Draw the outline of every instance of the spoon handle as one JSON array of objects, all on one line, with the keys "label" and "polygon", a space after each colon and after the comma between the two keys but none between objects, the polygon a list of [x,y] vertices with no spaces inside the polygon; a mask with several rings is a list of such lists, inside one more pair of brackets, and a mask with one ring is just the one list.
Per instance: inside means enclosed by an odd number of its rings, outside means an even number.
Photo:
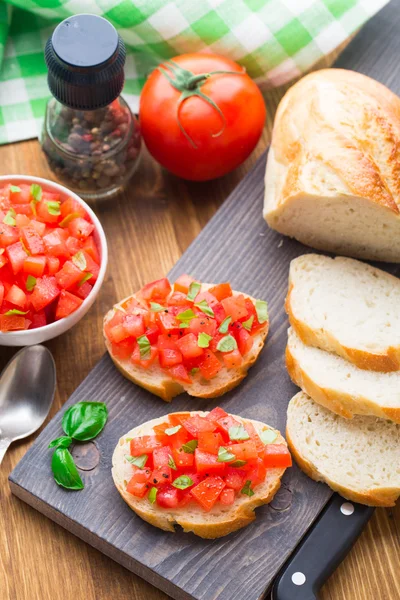
[{"label": "spoon handle", "polygon": [[0,439],[0,466],[1,464],[3,459],[6,452],[12,441],[11,439],[5,438],[4,439]]}]

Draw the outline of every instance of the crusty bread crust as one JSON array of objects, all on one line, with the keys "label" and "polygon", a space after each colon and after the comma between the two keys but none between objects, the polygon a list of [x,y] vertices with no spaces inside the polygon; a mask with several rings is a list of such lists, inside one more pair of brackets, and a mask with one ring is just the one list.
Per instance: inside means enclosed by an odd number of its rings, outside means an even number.
[{"label": "crusty bread crust", "polygon": [[[269,503],[280,488],[280,481],[286,469],[268,469],[265,482],[254,489],[255,494],[251,497],[243,495],[235,500],[232,506],[215,505],[210,512],[206,512],[199,506],[193,503],[186,507],[174,510],[164,509],[155,505],[150,504],[147,498],[138,498],[125,491],[131,472],[131,465],[123,457],[129,453],[129,443],[125,439],[138,436],[151,434],[153,426],[165,422],[165,416],[150,421],[133,429],[121,437],[114,451],[112,461],[112,475],[116,486],[123,499],[142,519],[155,526],[166,531],[175,532],[174,525],[180,525],[185,532],[192,532],[202,538],[213,539],[224,536],[250,524],[255,518],[254,508]],[[279,432],[261,422],[232,415],[243,423],[252,422],[257,431],[268,429],[274,430],[277,435],[276,443],[286,445],[286,441]],[[205,416],[209,413],[202,411],[191,411],[191,415]]]},{"label": "crusty bread crust", "polygon": [[[364,491],[353,489],[343,485],[336,479],[329,477],[327,473],[321,473],[315,465],[304,457],[300,448],[297,447],[290,432],[289,417],[286,429],[286,437],[287,443],[293,458],[304,473],[317,482],[324,482],[332,489],[348,500],[371,506],[384,507],[390,507],[395,506],[396,501],[400,495],[400,488],[392,487],[381,487],[371,488]],[[289,404],[288,411],[290,411],[291,405],[299,396],[307,396],[302,391],[292,398]],[[396,468],[396,465],[389,465],[389,468]],[[311,397],[308,401],[312,402]]]},{"label": "crusty bread crust", "polygon": [[[360,396],[356,398],[350,394],[346,394],[331,388],[322,387],[316,384],[301,367],[299,363],[292,354],[289,346],[287,346],[285,354],[287,370],[293,382],[305,392],[316,402],[344,418],[349,419],[358,414],[365,414],[374,415],[378,417],[391,420],[400,424],[400,408],[382,407],[364,396]],[[364,408],[360,412],[360,406]]]},{"label": "crusty bread crust", "polygon": [[[256,361],[263,347],[268,333],[269,325],[269,320],[263,328],[253,337],[254,341],[253,346],[240,367],[235,369],[228,369],[224,367],[212,381],[201,383],[200,376],[191,384],[182,384],[172,379],[157,365],[153,365],[147,370],[131,363],[129,359],[123,360],[113,356],[111,346],[103,327],[103,331],[106,347],[115,365],[126,378],[146,389],[167,402],[171,402],[174,397],[184,392],[196,397],[207,399],[219,397],[237,386],[246,376],[249,369]],[[132,298],[138,297],[134,294],[123,299],[104,316],[104,326],[114,315],[116,310]],[[210,288],[212,284],[203,283],[200,291],[205,291]],[[248,295],[242,294],[254,303],[255,299]],[[234,291],[234,295],[240,294]]]}]

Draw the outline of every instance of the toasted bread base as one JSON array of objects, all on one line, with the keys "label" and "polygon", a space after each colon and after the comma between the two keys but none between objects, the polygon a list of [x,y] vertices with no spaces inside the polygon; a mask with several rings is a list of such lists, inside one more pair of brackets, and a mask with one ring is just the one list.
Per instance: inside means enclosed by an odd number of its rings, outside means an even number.
[{"label": "toasted bread base", "polygon": [[[269,321],[253,338],[254,342],[251,350],[245,357],[241,367],[234,369],[223,367],[216,377],[209,381],[204,380],[200,374],[196,375],[192,384],[186,384],[175,381],[164,372],[158,364],[146,369],[132,363],[129,359],[123,360],[113,356],[111,345],[103,329],[106,347],[114,363],[118,369],[126,378],[168,402],[181,393],[186,392],[192,396],[206,399],[219,397],[237,386],[246,376],[249,369],[256,361],[264,345],[269,330]],[[104,325],[113,317],[116,309],[114,306],[104,317]],[[116,306],[123,306],[130,298],[135,298],[137,294],[122,299]],[[213,285],[204,283],[200,291],[205,291]],[[254,303],[255,299],[248,295],[242,294]],[[234,296],[240,293],[233,291]]]},{"label": "toasted bread base", "polygon": [[[123,499],[142,519],[155,526],[166,531],[175,532],[175,525],[181,526],[185,532],[191,532],[203,538],[212,539],[224,536],[250,524],[255,518],[254,508],[270,502],[280,487],[280,481],[286,469],[269,469],[264,483],[256,487],[252,498],[245,495],[237,498],[232,506],[215,505],[209,513],[193,502],[185,507],[174,510],[164,509],[150,503],[147,498],[137,498],[126,491],[126,487],[131,475],[132,467],[124,457],[129,451],[129,443],[125,439],[150,434],[155,425],[165,422],[165,416],[150,421],[131,430],[120,439],[113,455],[112,464],[112,475],[116,486]],[[257,431],[272,429],[277,435],[276,443],[286,445],[285,440],[278,431],[258,421],[243,418],[232,415],[243,423],[252,422]],[[194,411],[190,415],[206,416],[208,412]]]}]

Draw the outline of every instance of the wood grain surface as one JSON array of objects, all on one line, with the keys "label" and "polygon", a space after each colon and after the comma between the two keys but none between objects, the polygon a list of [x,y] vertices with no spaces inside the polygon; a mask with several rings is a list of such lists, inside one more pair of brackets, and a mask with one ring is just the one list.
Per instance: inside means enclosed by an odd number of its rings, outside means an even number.
[{"label": "wood grain surface", "polygon": [[[169,270],[262,152],[269,142],[272,118],[278,102],[286,89],[272,90],[267,97],[268,121],[262,140],[252,157],[233,174],[209,184],[188,184],[168,175],[146,156],[141,168],[126,194],[111,204],[96,207],[108,237],[111,257],[108,273],[97,302],[79,326],[60,338],[47,344],[55,356],[58,372],[58,391],[49,419],[55,414],[103,354],[103,343],[99,334],[102,316],[113,302],[149,280],[161,276]],[[0,468],[0,598],[6,600],[100,600],[133,598],[137,600],[162,600],[167,596],[64,530],[10,494],[6,478],[32,443],[33,438],[13,445]],[[400,555],[400,509],[390,511],[378,510],[353,550],[324,588],[322,600],[368,600],[373,599],[396,600],[400,598],[398,566]],[[20,173],[52,177],[35,141],[0,147],[0,174]],[[0,362],[3,367],[13,353],[12,349],[0,348]],[[366,44],[366,53],[372,45]],[[376,77],[381,78],[379,68]],[[392,59],[397,62],[398,54]]]}]

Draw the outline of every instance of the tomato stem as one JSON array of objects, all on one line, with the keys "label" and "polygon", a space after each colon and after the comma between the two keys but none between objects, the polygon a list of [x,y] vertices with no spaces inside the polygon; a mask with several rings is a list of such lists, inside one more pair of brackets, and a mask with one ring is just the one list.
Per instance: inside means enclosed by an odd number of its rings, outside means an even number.
[{"label": "tomato stem", "polygon": [[230,71],[226,70],[208,72],[208,73],[195,74],[188,70],[181,67],[175,62],[171,60],[167,60],[164,65],[160,65],[158,69],[166,78],[173,87],[181,92],[177,107],[177,121],[181,130],[193,148],[197,148],[196,144],[184,128],[180,119],[180,110],[183,103],[190,97],[196,96],[202,99],[215,109],[222,119],[222,126],[219,132],[210,135],[216,138],[222,134],[226,126],[226,120],[222,111],[216,103],[208,96],[203,93],[200,88],[211,76],[216,75],[223,74],[242,75],[246,72],[244,67],[242,71]]}]

